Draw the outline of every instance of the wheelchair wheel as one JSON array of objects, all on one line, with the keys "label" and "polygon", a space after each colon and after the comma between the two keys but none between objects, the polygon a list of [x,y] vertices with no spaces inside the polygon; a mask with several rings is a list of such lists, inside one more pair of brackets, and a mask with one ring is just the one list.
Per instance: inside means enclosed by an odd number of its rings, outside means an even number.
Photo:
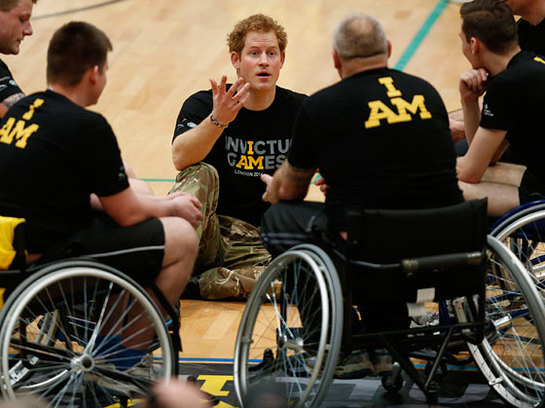
[{"label": "wheelchair wheel", "polygon": [[162,377],[168,378],[174,373],[175,357],[169,334],[161,314],[146,291],[126,275],[106,266],[92,262],[73,261],[51,265],[30,276],[8,298],[0,314],[0,384],[4,397],[12,399],[21,394],[35,394],[47,401],[51,406],[81,406],[104,407],[114,404],[126,405],[127,401],[146,396],[153,382]]},{"label": "wheelchair wheel", "polygon": [[516,213],[509,217],[494,229],[491,234],[507,246],[512,253],[520,260],[527,269],[539,290],[545,289],[545,210],[541,209],[542,205]]},{"label": "wheelchair wheel", "polygon": [[545,336],[545,309],[542,298],[521,263],[507,248],[494,238],[489,236],[488,241],[489,247],[486,310],[487,324],[484,341],[479,345],[468,344],[469,349],[477,365],[491,386],[507,404],[517,407],[539,407],[545,397],[545,361],[543,343]]},{"label": "wheelchair wheel", "polygon": [[236,342],[234,364],[234,379],[237,396],[242,407],[254,387],[272,386],[279,390],[293,407],[317,407],[323,399],[332,380],[341,343],[343,318],[341,289],[336,270],[330,259],[322,250],[312,245],[301,245],[277,257],[263,274],[250,295],[241,320]]}]

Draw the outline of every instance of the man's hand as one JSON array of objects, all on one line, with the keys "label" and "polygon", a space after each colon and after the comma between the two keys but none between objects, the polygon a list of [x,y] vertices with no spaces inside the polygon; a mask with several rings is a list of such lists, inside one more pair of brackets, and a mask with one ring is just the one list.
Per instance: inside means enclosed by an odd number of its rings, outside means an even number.
[{"label": "man's hand", "polygon": [[240,78],[226,91],[227,76],[223,75],[219,84],[214,79],[210,79],[213,96],[213,109],[212,113],[215,119],[220,123],[224,125],[227,125],[234,120],[249,96],[250,83],[243,84],[244,80]]},{"label": "man's hand", "polygon": [[324,177],[320,175],[319,176],[314,182],[315,185],[319,187],[320,190],[324,195],[325,196],[329,187],[326,183]]},{"label": "man's hand", "polygon": [[263,201],[269,202],[274,204],[271,200],[271,183],[273,178],[271,175],[267,174],[262,174],[260,178],[267,185],[266,190],[262,197]]},{"label": "man's hand", "polygon": [[194,384],[173,379],[169,383],[161,382],[155,385],[153,390],[155,398],[154,402],[149,399],[146,403],[145,408],[212,408],[212,402],[209,396],[203,392]]},{"label": "man's hand", "polygon": [[489,73],[483,68],[477,69],[472,69],[463,73],[460,77],[459,86],[460,96],[463,101],[476,100],[486,91],[488,84],[487,82]]},{"label": "man's hand", "polygon": [[193,227],[197,227],[200,222],[204,219],[204,217],[200,210],[202,206],[198,199],[192,195],[187,193],[179,192],[178,193],[174,193],[167,196],[167,200],[168,200],[172,210],[172,215],[181,217],[190,223]]}]

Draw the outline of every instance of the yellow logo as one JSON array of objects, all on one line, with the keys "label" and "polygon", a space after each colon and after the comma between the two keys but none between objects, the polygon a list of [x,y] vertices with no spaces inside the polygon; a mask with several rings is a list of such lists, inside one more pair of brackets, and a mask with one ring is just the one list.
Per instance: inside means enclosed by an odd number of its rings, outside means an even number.
[{"label": "yellow logo", "polygon": [[378,100],[368,102],[370,113],[368,118],[364,124],[366,129],[381,126],[381,120],[386,120],[388,124],[392,124],[402,122],[408,122],[412,120],[412,115],[419,113],[421,119],[430,119],[432,116],[425,105],[425,99],[423,95],[415,95],[410,103],[401,97],[402,95],[401,91],[396,88],[393,83],[393,78],[389,77],[378,78],[378,82],[385,86],[387,91],[387,95],[390,99],[390,103],[396,108],[397,113],[382,101]]},{"label": "yellow logo", "polygon": [[29,108],[29,110],[22,115],[22,119],[16,121],[16,118],[11,117],[7,120],[0,130],[0,142],[7,144],[12,144],[16,139],[15,146],[22,149],[26,147],[29,137],[39,129],[39,125],[35,124],[26,125],[26,121],[31,120],[33,116],[35,109],[39,107],[44,103],[43,99],[37,98]]}]

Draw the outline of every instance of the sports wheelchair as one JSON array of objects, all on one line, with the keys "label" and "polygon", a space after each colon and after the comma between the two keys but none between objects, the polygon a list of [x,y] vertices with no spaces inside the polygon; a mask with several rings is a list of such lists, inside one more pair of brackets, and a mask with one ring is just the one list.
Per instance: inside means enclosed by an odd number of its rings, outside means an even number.
[{"label": "sports wheelchair", "polygon": [[[179,335],[179,321],[176,311],[153,284],[148,292],[139,283],[117,270],[93,260],[79,259],[61,261],[46,265],[24,267],[24,222],[14,224],[12,218],[0,217],[0,227],[13,231],[13,245],[2,244],[4,266],[0,272],[0,284],[5,302],[0,313],[0,388],[4,399],[14,399],[23,394],[33,394],[43,399],[51,406],[104,407],[113,405],[128,406],[130,402],[147,396],[153,383],[160,378],[167,379],[177,374],[177,356],[181,346]],[[158,301],[169,316],[164,318],[157,305]]]},{"label": "sports wheelchair", "polygon": [[538,290],[543,290],[542,278],[545,268],[545,200],[540,200],[522,205],[512,210],[495,222],[492,226],[490,234],[495,237],[507,246],[512,253],[523,263],[536,283]]},{"label": "sports wheelchair", "polygon": [[[235,345],[234,378],[238,400],[243,407],[254,386],[271,383],[282,387],[291,407],[317,407],[321,405],[333,378],[339,354],[353,350],[386,347],[395,361],[392,374],[381,379],[387,391],[399,391],[403,384],[402,370],[425,394],[430,405],[438,401],[437,379],[451,357],[460,356],[466,363],[473,360],[490,385],[505,402],[516,407],[540,407],[545,394],[543,341],[545,337],[545,306],[535,286],[519,260],[497,239],[487,234],[486,200],[479,200],[433,210],[372,210],[354,214],[349,217],[346,248],[309,244],[296,246],[274,259],[253,290],[244,311]],[[438,312],[439,321],[415,327],[374,330],[358,327],[354,318],[353,306],[362,302],[404,302],[413,313],[432,308]],[[417,371],[410,356],[433,355],[424,373]]]}]

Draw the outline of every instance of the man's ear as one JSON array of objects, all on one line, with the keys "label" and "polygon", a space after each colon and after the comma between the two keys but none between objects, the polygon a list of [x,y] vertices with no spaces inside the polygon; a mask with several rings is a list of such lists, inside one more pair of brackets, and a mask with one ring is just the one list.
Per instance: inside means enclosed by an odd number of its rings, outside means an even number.
[{"label": "man's ear", "polygon": [[334,64],[334,66],[337,70],[340,69],[341,65],[341,60],[336,50],[334,49],[332,49],[332,56]]},{"label": "man's ear", "polygon": [[281,68],[283,67],[285,60],[285,51],[282,51],[280,56],[281,64]]},{"label": "man's ear", "polygon": [[93,84],[97,82],[98,77],[99,73],[99,69],[98,65],[95,65],[95,66],[88,68],[85,75],[88,77],[89,81]]},{"label": "man's ear", "polygon": [[476,55],[480,53],[482,45],[482,43],[479,39],[475,37],[471,37],[470,40],[470,47],[472,54],[472,55]]},{"label": "man's ear", "polygon": [[390,41],[388,39],[387,42],[387,57],[390,58],[392,49],[392,45]]},{"label": "man's ear", "polygon": [[239,54],[235,51],[232,51],[231,54],[231,62],[233,66],[236,70],[240,69],[240,58]]}]

